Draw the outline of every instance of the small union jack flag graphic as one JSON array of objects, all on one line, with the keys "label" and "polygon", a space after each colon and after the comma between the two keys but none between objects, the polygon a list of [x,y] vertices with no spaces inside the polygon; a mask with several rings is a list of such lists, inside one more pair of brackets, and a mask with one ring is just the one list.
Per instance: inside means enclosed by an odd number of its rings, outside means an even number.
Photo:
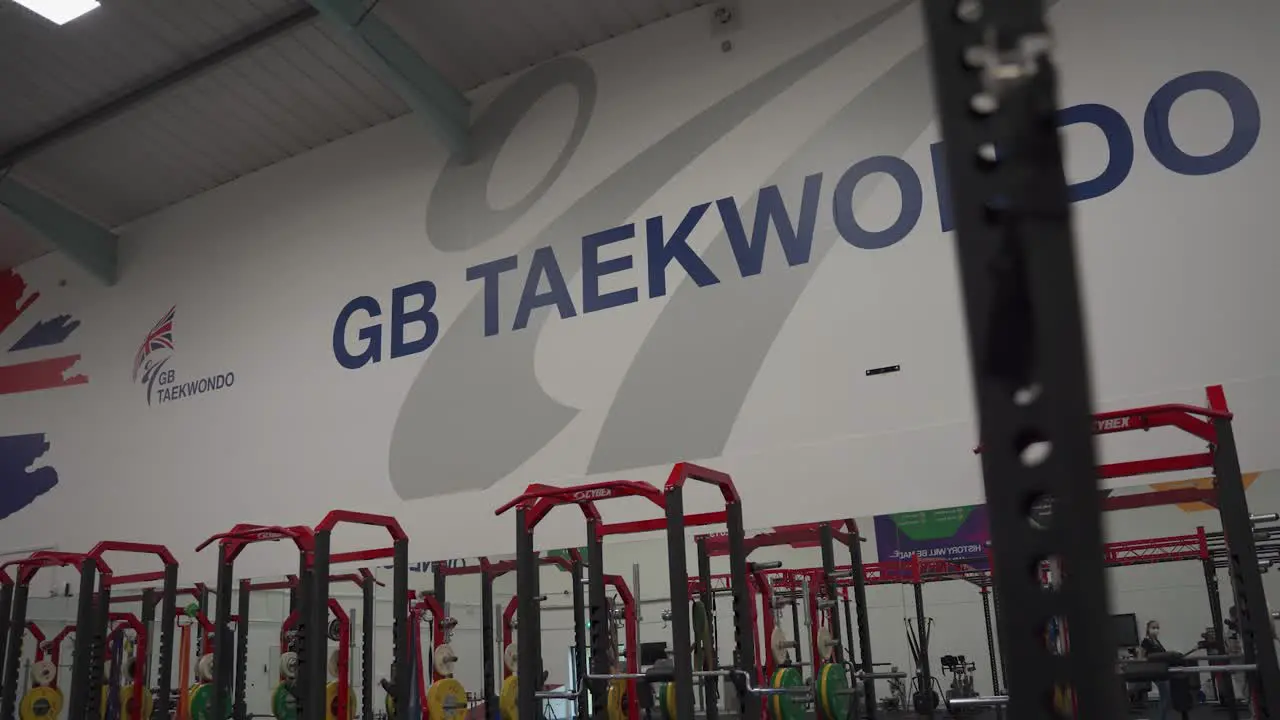
[{"label": "small union jack flag graphic", "polygon": [[133,379],[137,382],[139,372],[149,356],[156,351],[174,349],[173,328],[176,306],[173,306],[162,319],[155,324],[140,347],[136,355],[133,370]]}]

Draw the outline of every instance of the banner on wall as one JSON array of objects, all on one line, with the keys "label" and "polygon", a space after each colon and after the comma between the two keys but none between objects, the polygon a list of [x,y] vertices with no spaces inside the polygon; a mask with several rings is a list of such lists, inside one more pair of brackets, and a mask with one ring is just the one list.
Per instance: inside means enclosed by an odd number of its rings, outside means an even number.
[{"label": "banner on wall", "polygon": [[917,554],[925,558],[940,559],[985,570],[988,564],[986,545],[989,540],[989,525],[985,505],[968,505],[930,510],[874,516],[874,525],[878,558],[881,562],[906,560]]}]

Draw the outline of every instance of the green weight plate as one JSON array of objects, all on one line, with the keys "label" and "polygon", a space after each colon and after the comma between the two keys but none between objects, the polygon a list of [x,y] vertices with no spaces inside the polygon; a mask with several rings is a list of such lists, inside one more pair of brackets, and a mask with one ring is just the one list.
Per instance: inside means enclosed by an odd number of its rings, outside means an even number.
[{"label": "green weight plate", "polygon": [[195,617],[199,613],[200,609],[199,603],[193,602],[185,606],[184,611],[185,615],[189,617]]},{"label": "green weight plate", "polygon": [[[796,701],[798,696],[790,693],[781,693],[769,696],[769,706],[773,720],[805,720],[806,714],[802,705]],[[800,672],[795,668],[781,668],[774,672],[769,685],[774,688],[799,687],[805,685]]]},{"label": "green weight plate", "polygon": [[282,682],[277,684],[272,696],[272,714],[278,720],[298,720],[297,700],[286,684]]},{"label": "green weight plate", "polygon": [[[194,687],[191,692],[190,711],[192,720],[212,720],[212,703],[213,687],[211,682]],[[224,720],[230,718],[232,710],[230,696],[224,698],[224,711],[221,717]]]},{"label": "green weight plate", "polygon": [[848,677],[844,666],[836,663],[828,663],[823,665],[819,675],[818,687],[819,695],[819,715],[826,720],[846,720],[849,716],[849,696],[847,692],[849,688]]}]

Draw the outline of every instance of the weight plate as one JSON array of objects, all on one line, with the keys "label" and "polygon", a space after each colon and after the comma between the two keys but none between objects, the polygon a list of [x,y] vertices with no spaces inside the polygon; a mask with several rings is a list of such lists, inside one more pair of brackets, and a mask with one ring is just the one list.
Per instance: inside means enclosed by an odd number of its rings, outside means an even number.
[{"label": "weight plate", "polygon": [[621,680],[614,680],[609,683],[607,702],[607,720],[626,720],[627,681]]},{"label": "weight plate", "polygon": [[58,720],[63,706],[63,695],[57,688],[41,686],[33,688],[23,696],[19,709],[20,720]]},{"label": "weight plate", "polygon": [[781,664],[787,661],[789,642],[783,630],[779,627],[775,627],[770,636],[769,646],[771,654],[775,663]]},{"label": "weight plate", "polygon": [[[794,700],[796,696],[789,693],[781,693],[770,696],[770,704],[773,720],[805,720],[805,713],[803,707]],[[788,667],[779,669],[772,675],[770,684],[773,689],[782,688],[799,687],[805,685],[798,669]]]},{"label": "weight plate", "polygon": [[197,678],[204,683],[209,683],[213,681],[214,677],[214,658],[212,654],[204,654],[197,663],[196,670]]},{"label": "weight plate", "polygon": [[342,674],[342,669],[340,666],[340,650],[334,650],[330,652],[326,666],[329,677],[336,678]]},{"label": "weight plate", "polygon": [[327,636],[329,640],[337,642],[340,639],[341,623],[336,617],[329,622],[327,629]]},{"label": "weight plate", "polygon": [[446,677],[451,677],[455,674],[455,669],[458,657],[450,644],[445,643],[433,649],[432,654],[433,668],[437,674]]},{"label": "weight plate", "polygon": [[142,689],[140,707],[141,712],[140,716],[133,712],[134,700],[134,685],[127,685],[121,689],[119,699],[121,713],[120,720],[149,720],[152,713],[153,701],[151,692],[146,687]]},{"label": "weight plate", "polygon": [[673,681],[662,686],[663,706],[666,711],[668,720],[677,720],[677,710],[676,689]]},{"label": "weight plate", "polygon": [[465,720],[467,716],[467,697],[464,686],[457,680],[453,678],[444,678],[433,683],[428,690],[427,696],[430,720]]},{"label": "weight plate", "polygon": [[[326,720],[339,720],[339,711],[340,699],[338,696],[338,684],[335,680],[326,684]],[[349,687],[347,693],[347,713],[343,716],[341,720],[352,720],[355,713],[355,699],[354,694]]]},{"label": "weight plate", "polygon": [[[298,705],[297,700],[288,684],[281,682],[275,686],[272,695],[272,714],[278,720],[298,720]],[[394,718],[392,714],[388,712],[388,718]]]},{"label": "weight plate", "polygon": [[844,666],[836,663],[826,663],[820,670],[818,682],[818,690],[820,711],[819,715],[827,720],[846,720],[849,716],[849,696],[846,692],[849,688],[848,677]]},{"label": "weight plate", "polygon": [[817,647],[820,658],[825,661],[829,661],[833,656],[837,644],[829,628],[824,626],[819,628],[817,632]]},{"label": "weight plate", "polygon": [[508,676],[503,682],[500,694],[499,705],[502,720],[518,720],[518,681],[517,676],[513,674]]},{"label": "weight plate", "polygon": [[186,616],[194,618],[200,613],[200,605],[196,602],[192,602],[184,607],[183,612]]},{"label": "weight plate", "polygon": [[513,673],[517,672],[518,656],[517,644],[514,641],[503,649],[503,662],[509,672]]},{"label": "weight plate", "polygon": [[31,667],[31,674],[33,683],[38,686],[46,686],[52,684],[56,678],[57,674],[57,669],[51,660],[43,659],[34,663]]},{"label": "weight plate", "polygon": [[279,665],[279,674],[281,679],[288,680],[293,680],[297,678],[298,656],[296,652],[285,652],[280,656]]},{"label": "weight plate", "polygon": [[[192,720],[213,720],[212,702],[213,688],[212,684],[204,683],[192,686],[189,692],[189,713]],[[224,697],[222,720],[231,717],[232,706],[230,694]]]}]

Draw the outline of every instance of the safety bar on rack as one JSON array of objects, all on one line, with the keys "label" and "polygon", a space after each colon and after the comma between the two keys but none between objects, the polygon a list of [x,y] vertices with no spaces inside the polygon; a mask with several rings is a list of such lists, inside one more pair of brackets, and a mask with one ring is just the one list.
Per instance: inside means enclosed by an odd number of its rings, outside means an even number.
[{"label": "safety bar on rack", "polygon": [[251,582],[244,588],[251,592],[255,592],[277,590],[290,590],[298,587],[299,581],[298,575],[294,574],[287,574],[283,580],[258,582]]},{"label": "safety bar on rack", "polygon": [[[198,599],[204,593],[211,592],[204,583],[197,583],[192,586],[180,587],[175,590],[175,596],[180,597],[190,595]],[[110,599],[111,603],[141,602],[145,596],[141,593],[130,595],[113,595]],[[149,590],[155,590],[155,588],[149,588]]]},{"label": "safety bar on rack", "polygon": [[[1234,414],[1223,403],[1221,407],[1204,407],[1185,404],[1166,404],[1097,413],[1093,414],[1092,431],[1097,436],[1136,430],[1146,431],[1158,427],[1175,427],[1206,442],[1210,448],[1208,452],[1103,464],[1097,467],[1098,478],[1109,479],[1214,467],[1214,447],[1218,443],[1217,432],[1212,423],[1213,420],[1231,420]],[[1210,397],[1221,393],[1221,386],[1210,386],[1207,390]],[[983,449],[980,444],[973,450],[979,454]]]}]

